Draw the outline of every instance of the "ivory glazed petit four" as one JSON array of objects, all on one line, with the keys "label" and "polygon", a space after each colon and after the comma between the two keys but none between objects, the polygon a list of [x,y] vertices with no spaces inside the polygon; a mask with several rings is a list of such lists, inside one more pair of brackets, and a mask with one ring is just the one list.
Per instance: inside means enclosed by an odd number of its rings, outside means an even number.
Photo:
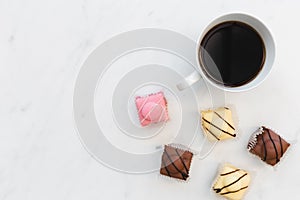
[{"label": "ivory glazed petit four", "polygon": [[226,107],[221,107],[214,110],[211,110],[201,111],[201,118],[202,128],[209,140],[223,140],[232,138],[236,137],[234,123],[233,125],[232,113],[230,109]]},{"label": "ivory glazed petit four", "polygon": [[224,165],[219,174],[216,181],[213,186],[213,189],[217,194],[230,200],[239,200],[243,198],[249,186],[251,179],[251,178],[248,172],[244,170],[240,169],[228,164],[227,164],[225,165]]}]

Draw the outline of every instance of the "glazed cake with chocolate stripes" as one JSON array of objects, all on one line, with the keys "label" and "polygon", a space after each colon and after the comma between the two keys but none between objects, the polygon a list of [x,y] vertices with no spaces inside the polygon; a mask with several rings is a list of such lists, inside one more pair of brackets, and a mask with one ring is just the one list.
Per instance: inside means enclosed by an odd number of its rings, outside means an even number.
[{"label": "glazed cake with chocolate stripes", "polygon": [[160,174],[170,177],[182,180],[187,180],[189,176],[189,172],[192,158],[193,157],[193,153],[189,151],[184,150],[174,147],[167,145],[165,145],[164,152],[163,152],[161,165]]},{"label": "glazed cake with chocolate stripes", "polygon": [[228,164],[226,164],[221,170],[219,175],[218,176],[216,181],[213,186],[213,190],[219,195],[226,198],[227,199],[234,200],[238,200],[242,199],[246,192],[250,183],[251,178],[250,177],[249,173],[244,170],[235,167]]},{"label": "glazed cake with chocolate stripes", "polygon": [[262,126],[252,135],[247,146],[249,151],[253,154],[261,158],[261,160],[268,164],[273,166],[277,164],[280,160],[288,148],[289,148],[290,144],[280,136],[272,130],[263,126]]},{"label": "glazed cake with chocolate stripes", "polygon": [[234,123],[233,125],[232,113],[230,109],[226,107],[221,107],[215,110],[211,110],[201,111],[201,116],[202,128],[208,139],[213,141],[214,140],[222,140],[229,139],[235,137],[236,137]]},{"label": "glazed cake with chocolate stripes", "polygon": [[135,101],[141,126],[146,126],[154,123],[165,122],[169,119],[167,108],[167,101],[165,97],[163,92],[157,92],[159,93],[152,94],[145,96],[137,96]]}]

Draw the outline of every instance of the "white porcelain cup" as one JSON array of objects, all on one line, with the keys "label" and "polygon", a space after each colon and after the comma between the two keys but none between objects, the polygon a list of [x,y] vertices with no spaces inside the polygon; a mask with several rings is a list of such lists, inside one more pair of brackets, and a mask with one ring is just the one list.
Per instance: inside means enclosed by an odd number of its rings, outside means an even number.
[{"label": "white porcelain cup", "polygon": [[[270,72],[272,68],[274,62],[275,56],[275,44],[272,36],[269,30],[261,21],[254,17],[247,14],[237,13],[230,13],[217,18],[210,23],[203,32],[199,38],[197,42],[196,54],[197,58],[197,69],[193,73],[188,76],[184,78],[184,80],[177,85],[178,90],[183,90],[188,87],[189,87],[198,81],[202,78],[214,86],[225,91],[233,92],[237,92],[246,91],[254,88],[264,81]],[[265,60],[261,70],[256,77],[252,80],[240,86],[234,87],[226,86],[217,82],[207,75],[204,71],[205,66],[201,66],[201,62],[199,57],[200,53],[198,52],[203,50],[200,45],[202,40],[205,36],[207,32],[217,25],[227,21],[239,21],[245,23],[249,25],[257,31],[261,37],[264,43],[265,47]]]}]

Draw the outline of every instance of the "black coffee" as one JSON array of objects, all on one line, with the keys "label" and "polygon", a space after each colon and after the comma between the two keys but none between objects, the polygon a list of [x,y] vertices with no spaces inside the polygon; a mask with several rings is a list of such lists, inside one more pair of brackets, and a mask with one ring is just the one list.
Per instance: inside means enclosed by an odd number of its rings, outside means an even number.
[{"label": "black coffee", "polygon": [[235,87],[240,86],[249,82],[255,78],[261,70],[265,60],[265,46],[263,40],[255,29],[244,23],[236,21],[229,21],[217,25],[210,30],[208,32],[204,37],[200,45],[201,45],[199,53],[200,61],[205,73],[216,82],[231,87]]}]

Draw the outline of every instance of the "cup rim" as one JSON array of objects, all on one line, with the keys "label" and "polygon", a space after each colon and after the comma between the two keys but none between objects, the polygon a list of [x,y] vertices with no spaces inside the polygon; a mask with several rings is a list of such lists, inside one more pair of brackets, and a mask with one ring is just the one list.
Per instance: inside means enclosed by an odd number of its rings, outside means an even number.
[{"label": "cup rim", "polygon": [[[236,93],[238,92],[242,92],[250,90],[258,86],[263,82],[264,82],[269,75],[272,70],[274,64],[276,52],[275,43],[273,36],[273,35],[268,27],[257,17],[247,13],[239,12],[230,12],[218,16],[213,19],[207,24],[205,28],[199,36],[197,40],[196,56],[197,64],[197,69],[204,80],[208,82],[215,87],[224,91]],[[269,57],[268,52],[267,52],[270,47],[265,46],[266,50],[266,55],[265,62],[263,65],[262,69],[255,78],[248,82],[242,85],[235,87],[229,87],[218,83],[214,81],[206,75],[202,68],[199,53],[201,47],[201,43],[204,37],[207,33],[210,30],[215,26],[223,22],[224,22],[228,21],[221,18],[226,18],[228,15],[228,17],[233,16],[240,16],[249,18],[254,20],[260,23],[266,32],[273,47],[272,52],[273,54],[269,68],[263,77],[260,78],[262,79],[256,82],[258,83],[253,84],[254,82],[259,76],[265,68],[267,57]],[[262,33],[250,24],[240,19],[237,19],[237,21],[240,21],[249,25],[255,29],[258,33]]]}]

